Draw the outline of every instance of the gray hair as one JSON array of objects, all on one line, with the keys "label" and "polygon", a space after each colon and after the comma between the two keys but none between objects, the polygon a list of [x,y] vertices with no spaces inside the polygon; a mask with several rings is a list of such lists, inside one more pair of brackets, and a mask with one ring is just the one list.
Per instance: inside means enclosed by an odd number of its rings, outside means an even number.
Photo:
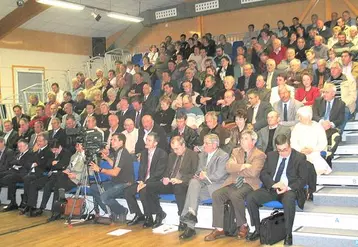
[{"label": "gray hair", "polygon": [[215,121],[219,120],[218,119],[217,115],[215,111],[209,111],[211,112],[207,112],[205,116],[206,119],[206,117],[210,117]]},{"label": "gray hair", "polygon": [[311,121],[312,119],[313,114],[312,109],[312,107],[308,106],[304,106],[300,108],[297,111],[297,115],[301,117],[305,117],[310,119]]},{"label": "gray hair", "polygon": [[258,138],[258,136],[256,132],[252,130],[245,130],[241,133],[241,137],[245,136],[243,135],[248,135],[250,136],[252,140],[256,142]]},{"label": "gray hair", "polygon": [[218,148],[220,144],[220,141],[218,135],[214,134],[208,134],[204,136],[204,141],[207,141],[208,143],[215,144]]}]

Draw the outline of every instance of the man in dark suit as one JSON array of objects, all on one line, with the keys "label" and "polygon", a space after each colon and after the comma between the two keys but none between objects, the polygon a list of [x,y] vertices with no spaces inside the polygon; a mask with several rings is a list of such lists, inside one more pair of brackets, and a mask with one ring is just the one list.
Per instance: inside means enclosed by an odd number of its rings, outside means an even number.
[{"label": "man in dark suit", "polygon": [[20,119],[25,118],[29,121],[30,121],[30,116],[23,114],[22,107],[19,105],[15,105],[13,108],[13,109],[15,116],[13,117],[11,121],[12,121],[13,127],[15,131],[19,131],[18,130],[20,126],[19,123]]},{"label": "man in dark suit", "polygon": [[7,171],[0,173],[0,187],[8,187],[8,199],[10,200],[10,204],[3,208],[4,212],[15,210],[19,208],[16,202],[16,183],[20,183],[24,181],[25,175],[29,173],[33,164],[33,157],[32,153],[28,150],[28,144],[25,140],[21,139],[18,142],[18,147],[19,153],[10,163],[11,168]]},{"label": "man in dark suit", "polygon": [[152,90],[152,88],[147,82],[143,87],[143,107],[147,112],[151,112],[154,113],[158,106],[159,100],[157,96],[155,96]]},{"label": "man in dark suit", "polygon": [[[123,195],[126,188],[134,183],[133,160],[127,149],[125,147],[126,138],[124,134],[120,133],[114,133],[111,138],[111,149],[108,156],[106,152],[102,152],[102,159],[108,162],[112,169],[105,169],[101,168],[95,163],[91,161],[91,169],[96,172],[110,176],[111,180],[103,182],[102,185],[105,191],[101,194],[97,184],[92,184],[91,187],[92,194],[96,203],[107,213],[111,213],[112,220],[116,221],[117,217],[121,223],[125,223],[126,217],[128,213],[128,209],[124,207],[115,200]],[[111,212],[108,212],[107,207],[108,206]]]},{"label": "man in dark suit", "polygon": [[244,100],[238,100],[238,102],[235,98],[235,92],[231,90],[227,90],[224,95],[224,104],[223,104],[220,112],[221,114],[223,123],[221,124],[225,127],[228,124],[235,123],[235,118],[236,114],[239,109],[245,109],[246,111],[246,105]]},{"label": "man in dark suit", "polygon": [[133,115],[129,118],[133,119],[136,128],[138,129],[143,127],[142,124],[142,119],[144,115],[152,115],[150,111],[149,113],[143,106],[143,100],[139,97],[134,97],[132,100],[132,106],[134,111],[130,113]]},{"label": "man in dark suit", "polygon": [[177,128],[175,128],[172,132],[172,137],[176,136],[180,136],[185,139],[185,144],[187,148],[193,150],[196,145],[198,145],[198,139],[199,137],[197,132],[193,129],[186,125],[187,116],[186,114],[182,112],[178,112],[176,116],[176,122]]},{"label": "man in dark suit", "polygon": [[248,108],[247,113],[247,123],[253,125],[255,131],[258,131],[266,126],[267,126],[267,117],[268,113],[272,110],[272,107],[270,103],[266,102],[260,100],[258,94],[255,90],[251,90],[247,93],[248,97],[248,101],[249,101],[251,106]]},{"label": "man in dark suit", "polygon": [[119,128],[121,132],[124,131],[124,123],[127,118],[129,118],[133,120],[134,121],[136,115],[133,109],[130,109],[130,106],[128,98],[124,97],[120,100],[119,104],[120,112],[119,110],[116,114],[119,118]]},{"label": "man in dark suit", "polygon": [[135,153],[137,154],[142,152],[145,148],[145,142],[146,136],[150,133],[154,132],[159,136],[158,147],[167,152],[169,151],[169,147],[167,138],[164,129],[160,126],[154,123],[154,121],[151,115],[144,115],[142,119],[142,123],[143,127],[139,129],[138,136],[138,140],[135,147]]},{"label": "man in dark suit", "polygon": [[31,137],[34,132],[29,126],[29,120],[28,122],[27,118],[21,118],[19,122],[19,127],[17,140],[24,139],[28,144],[30,141]]},{"label": "man in dark suit", "polygon": [[[148,194],[146,193],[147,187],[149,187],[151,183],[158,182],[162,179],[167,165],[168,160],[168,156],[166,152],[158,146],[160,139],[157,133],[151,132],[146,136],[146,140],[145,149],[141,152],[140,159],[139,178],[138,176],[137,182],[125,189],[125,198],[127,201],[128,206],[131,213],[135,213],[135,217],[130,221],[128,223],[129,226],[137,224],[142,221],[144,221],[143,228],[153,227],[154,223],[152,216],[145,208],[144,215],[141,211],[137,203],[136,194],[139,193],[140,199],[143,205],[147,205],[148,198]],[[166,215],[161,215],[161,219],[164,219]]]},{"label": "man in dark suit", "polygon": [[51,121],[56,118],[61,119],[62,119],[62,115],[58,112],[58,108],[57,104],[52,104],[50,107],[51,115],[46,121],[44,125],[44,129],[48,131],[53,129],[52,128]]},{"label": "man in dark suit", "polygon": [[61,125],[61,120],[57,118],[54,118],[51,122],[52,128],[53,129],[48,132],[49,141],[50,143],[52,142],[56,139],[63,148],[66,144],[66,134],[65,130],[60,127]]},{"label": "man in dark suit", "polygon": [[[159,194],[175,194],[176,202],[178,209],[178,215],[180,216],[182,212],[190,179],[193,177],[197,169],[198,163],[198,154],[191,150],[186,148],[184,137],[176,136],[171,139],[171,147],[173,152],[169,154],[168,163],[162,181],[149,184],[146,191],[147,195],[147,205],[143,205],[150,214],[157,214],[153,228],[159,227],[161,224],[165,214],[160,205],[159,198]],[[184,228],[183,223],[179,228],[180,230]]]},{"label": "man in dark suit", "polygon": [[278,135],[283,134],[289,137],[291,132],[290,128],[286,126],[280,125],[280,118],[278,113],[274,111],[272,111],[268,114],[267,119],[268,125],[257,132],[258,136],[258,139],[256,144],[257,148],[266,153],[266,154],[272,151],[276,151],[276,145],[274,144],[275,140]]},{"label": "man in dark suit", "polygon": [[244,64],[243,73],[244,75],[238,78],[238,82],[237,87],[240,91],[244,91],[245,93],[250,89],[251,89],[255,88],[256,84],[256,79],[257,75],[253,73],[253,65],[251,64],[246,64],[245,66]]},{"label": "man in dark suit", "polygon": [[80,121],[81,127],[86,127],[88,117],[93,116],[97,118],[97,114],[95,114],[95,108],[96,108],[94,104],[91,102],[86,105],[86,109],[80,116]]},{"label": "man in dark suit", "polygon": [[14,159],[14,151],[6,146],[5,143],[5,139],[2,137],[0,137],[0,173],[4,172],[9,170],[10,166],[10,164]]},{"label": "man in dark suit", "polygon": [[266,160],[260,175],[260,179],[263,183],[263,187],[251,193],[247,197],[247,206],[250,216],[252,225],[255,226],[255,231],[246,238],[250,241],[254,241],[260,238],[260,225],[259,208],[263,203],[274,200],[278,200],[283,204],[284,208],[286,236],[284,243],[286,245],[292,245],[292,228],[294,220],[296,208],[296,200],[298,201],[298,205],[302,210],[306,199],[304,186],[305,188],[308,176],[306,156],[291,148],[289,138],[285,135],[278,135],[275,140],[275,144],[278,151],[274,151],[269,153]]},{"label": "man in dark suit", "polygon": [[314,70],[314,74],[313,79],[312,86],[319,87],[317,88],[322,88],[325,82],[329,79],[330,75],[330,69],[326,67],[326,60],[322,59],[319,59],[317,62],[317,69]]},{"label": "man in dark suit", "polygon": [[204,83],[205,85],[196,99],[196,104],[201,105],[200,108],[203,112],[204,114],[210,111],[216,111],[217,109],[217,102],[219,90],[218,86],[216,84],[215,77],[211,75],[206,75]]},{"label": "man in dark suit", "polygon": [[10,120],[6,120],[3,122],[4,126],[4,132],[1,132],[0,136],[4,138],[5,144],[7,148],[14,149],[16,148],[16,144],[18,137],[18,132],[13,129],[13,125],[11,121]]},{"label": "man in dark suit", "polygon": [[178,237],[181,239],[188,239],[195,235],[195,224],[198,222],[197,217],[199,202],[205,200],[212,198],[212,193],[221,187],[228,176],[225,166],[229,158],[228,154],[219,148],[219,137],[215,134],[207,134],[204,139],[203,151],[199,155],[199,162],[197,170],[194,177],[190,180],[184,206],[180,220],[182,225],[186,225],[184,232]]}]

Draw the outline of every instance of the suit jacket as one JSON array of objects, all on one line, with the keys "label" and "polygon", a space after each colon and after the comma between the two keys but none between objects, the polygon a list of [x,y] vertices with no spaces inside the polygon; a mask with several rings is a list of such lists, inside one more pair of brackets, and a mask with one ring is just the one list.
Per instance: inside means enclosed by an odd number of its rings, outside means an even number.
[{"label": "suit jacket", "polygon": [[154,113],[156,108],[157,108],[159,101],[158,97],[153,94],[153,92],[152,92],[147,96],[149,97],[145,100],[143,96],[143,108],[148,112]]},{"label": "suit jacket", "polygon": [[[18,136],[18,132],[13,129],[7,140],[5,144],[6,146],[7,147],[11,149],[15,150],[17,146]],[[5,136],[5,132],[4,134],[2,131],[0,136],[3,137]]]},{"label": "suit jacket", "polygon": [[0,172],[1,172],[9,170],[11,162],[15,159],[14,158],[15,154],[13,150],[7,147],[6,146],[1,156],[0,161]]},{"label": "suit jacket", "polygon": [[[183,183],[188,185],[190,180],[194,175],[197,170],[199,159],[199,157],[197,153],[187,148],[181,161],[181,166],[180,166],[178,175],[175,177],[183,181]],[[168,164],[166,170],[164,174],[164,177],[170,177],[174,171],[174,167],[178,156],[173,152],[169,154],[168,160]]]},{"label": "suit jacket", "polygon": [[[306,156],[293,149],[292,150],[287,166],[286,173],[288,180],[288,185],[292,191],[296,192],[297,197],[298,201],[298,205],[302,210],[306,199],[304,188],[306,186],[308,177]],[[274,176],[278,165],[279,154],[276,150],[272,152],[268,153],[265,163],[260,175],[260,179],[263,184],[264,189],[271,190],[273,185],[275,184],[274,180]]]},{"label": "suit jacket", "polygon": [[230,134],[228,130],[224,128],[219,124],[214,127],[216,128],[210,129],[206,126],[204,127],[200,133],[199,139],[199,143],[200,147],[202,144],[203,146],[204,138],[207,134],[215,134],[219,137],[220,143],[220,147],[222,148],[226,143],[226,139],[230,137]]},{"label": "suit jacket", "polygon": [[[339,128],[342,123],[344,119],[345,111],[345,103],[341,100],[337,98],[335,98],[330,112],[329,121],[334,123],[335,127]],[[315,100],[315,101],[312,108],[313,112],[313,120],[318,122],[322,119],[324,118],[327,106],[326,107],[327,102],[321,97],[320,97]]]},{"label": "suit jacket", "polygon": [[[83,168],[85,163],[85,155],[81,153],[77,152],[76,152],[71,156],[69,164],[66,169],[70,171],[72,173],[76,175],[76,178],[71,178],[71,181],[77,184],[80,182],[82,175]],[[75,161],[77,162],[74,162]]]},{"label": "suit jacket", "polygon": [[54,155],[51,150],[49,146],[46,146],[43,150],[39,150],[38,152],[33,153],[33,158],[35,163],[37,163],[37,165],[34,169],[34,173],[32,170],[31,172],[35,174],[37,177],[42,176],[44,172],[50,171],[52,167],[52,162],[54,158]]},{"label": "suit jacket", "polygon": [[[278,73],[276,69],[273,73],[271,81],[271,88],[277,86],[277,77],[279,73]],[[267,70],[265,73],[263,73],[264,78],[267,83],[268,74]]]},{"label": "suit jacket", "polygon": [[70,162],[71,158],[71,153],[67,150],[63,148],[59,154],[58,153],[56,159],[54,154],[53,157],[52,161],[58,161],[56,165],[52,165],[51,163],[51,171],[62,171],[66,169]]},{"label": "suit jacket", "polygon": [[199,96],[196,98],[196,102],[197,104],[201,104],[200,101],[202,97],[211,97],[211,100],[206,101],[206,105],[201,105],[201,110],[205,113],[211,111],[216,111],[217,107],[217,104],[216,104],[219,94],[218,96],[219,91],[216,85],[212,86],[214,87],[208,88],[204,87],[201,92]]},{"label": "suit jacket", "polygon": [[[140,117],[139,117],[140,119],[138,129],[144,127],[142,126],[142,122],[141,120],[144,115],[149,115],[153,116],[153,115],[152,111],[148,111],[145,107],[144,109],[144,104],[140,113]],[[135,110],[132,111],[127,114],[131,116],[127,118],[131,118],[135,123],[136,115],[137,114]],[[136,124],[135,127],[137,127]]]},{"label": "suit jacket", "polygon": [[[266,126],[257,132],[258,136],[256,147],[265,153],[267,148],[269,139],[269,126]],[[275,140],[278,135],[283,134],[289,137],[291,132],[291,130],[289,127],[281,125],[278,125],[273,136],[272,143],[273,150],[276,151],[276,149]]]},{"label": "suit jacket", "polygon": [[294,99],[290,99],[288,102],[289,104],[287,110],[287,121],[284,121],[284,110],[283,103],[281,100],[273,104],[273,107],[276,112],[278,112],[281,120],[281,124],[285,126],[291,127],[295,125],[298,121],[297,110],[301,107],[305,105],[301,102]]},{"label": "suit jacket", "polygon": [[237,112],[239,108],[246,110],[246,105],[243,99],[239,101],[234,101],[231,105],[227,106],[224,106],[221,110],[222,121],[226,124],[235,122],[235,117]]},{"label": "suit jacket", "polygon": [[[47,118],[46,122],[44,124],[44,129],[47,130],[48,130],[48,128],[50,125],[52,120],[52,116],[48,117],[50,118]],[[58,118],[61,122],[62,120],[62,115],[59,113],[57,113],[55,117],[56,118]]]},{"label": "suit jacket", "polygon": [[[29,143],[29,149],[32,151],[36,143],[36,133],[33,133],[31,136]],[[48,132],[43,132],[47,139],[48,139]]]},{"label": "suit jacket", "polygon": [[222,149],[218,148],[213,155],[209,161],[207,165],[207,162],[208,154],[203,152],[199,153],[199,163],[198,167],[197,172],[198,173],[202,171],[206,171],[208,177],[212,183],[207,182],[208,189],[211,196],[214,191],[222,187],[223,183],[224,183],[228,176],[228,174],[226,170],[226,164],[229,159],[229,155],[225,152]]},{"label": "suit jacket", "polygon": [[[188,126],[185,126],[183,134],[183,139],[184,137],[186,147],[192,150],[194,149],[194,147],[198,145],[199,141],[199,136],[197,132],[193,129]],[[171,136],[173,137],[175,136],[179,136],[180,134],[178,128],[174,129]]]},{"label": "suit jacket", "polygon": [[61,146],[64,147],[65,147],[66,143],[66,133],[64,129],[60,128],[60,130],[59,128],[55,135],[53,135],[54,131],[55,130],[50,130],[48,136],[49,136],[49,140],[50,142],[54,140],[55,139],[57,139]]},{"label": "suit jacket", "polygon": [[[21,139],[23,139],[27,141],[28,142],[30,142],[30,139],[32,135],[34,132],[33,130],[29,128],[27,131],[20,136],[17,136],[17,138],[16,142],[20,140]],[[16,145],[17,147],[17,144]]]},{"label": "suit jacket", "polygon": [[[249,184],[253,189],[253,190],[257,190],[260,186],[261,182],[259,178],[261,170],[263,168],[266,156],[263,152],[258,149],[259,148],[254,147],[248,155],[245,163],[244,158],[244,150],[240,147],[233,149],[232,153],[229,160],[226,165],[226,170],[230,175],[224,183],[224,187],[231,184],[235,184],[237,177],[241,176],[245,178],[245,183]],[[251,164],[251,167],[241,170],[243,164]]]},{"label": "suit jacket", "polygon": [[[9,164],[11,168],[10,169],[17,172],[23,177],[29,173],[31,169],[31,167],[34,161],[34,157],[33,153],[29,150],[19,159],[18,158],[20,154],[19,152],[15,157]],[[13,166],[19,166],[20,168],[18,169],[14,169]]]},{"label": "suit jacket", "polygon": [[[225,76],[233,76],[234,78],[234,69],[233,65],[231,65],[229,64],[226,71]],[[217,75],[221,75],[220,74],[222,70],[222,66],[220,66],[218,71],[217,74]]]},{"label": "suit jacket", "polygon": [[265,88],[256,88],[256,90],[259,95],[259,97],[261,101],[270,102],[271,93],[271,89]]},{"label": "suit jacket", "polygon": [[250,89],[255,88],[256,86],[256,80],[257,76],[256,74],[252,74],[249,79],[249,88],[245,90],[244,90],[245,82],[245,77],[244,75],[238,78],[237,90],[238,88],[241,91],[248,91],[248,89]]},{"label": "suit jacket", "polygon": [[[167,137],[165,132],[163,128],[155,123],[153,127],[151,132],[154,132],[158,134],[160,139],[158,145],[158,147],[167,152],[169,151],[169,147]],[[145,148],[145,143],[143,139],[145,134],[145,133],[143,128],[140,128],[138,132],[138,140],[135,147],[135,153],[137,154],[142,152]]]},{"label": "suit jacket", "polygon": [[[80,116],[80,122],[81,126],[85,127],[87,126],[83,126],[84,123],[88,115],[86,111],[84,111]],[[91,116],[94,116],[97,120],[97,114],[93,113],[93,115]]]},{"label": "suit jacket", "polygon": [[[16,116],[12,118],[13,129],[17,131],[18,131],[19,127],[19,124]],[[22,114],[20,118],[20,119],[22,118],[26,118],[29,122],[30,120],[30,116],[26,115],[27,114]]]},{"label": "suit jacket", "polygon": [[[314,69],[314,73],[312,85],[313,86],[317,87],[319,83],[319,72],[317,68],[315,71]],[[330,76],[330,70],[331,69],[327,68],[326,68],[324,73],[323,71],[323,85],[324,83]]]},{"label": "suit jacket", "polygon": [[118,111],[116,114],[119,118],[119,127],[122,132],[124,129],[124,123],[127,118],[129,118],[133,120],[134,122],[135,115],[135,111],[133,109],[129,109],[124,113],[122,115],[122,111]]},{"label": "suit jacket", "polygon": [[[256,118],[256,122],[253,126],[255,131],[258,131],[264,127],[265,127],[268,125],[267,121],[267,117],[268,113],[272,110],[272,107],[270,103],[268,102],[261,101],[257,111]],[[250,106],[247,111],[247,123],[252,123],[253,119],[254,108]]]},{"label": "suit jacket", "polygon": [[138,181],[142,181],[146,183],[155,182],[156,182],[160,181],[163,177],[168,161],[168,154],[162,149],[158,147],[157,147],[154,152],[151,162],[150,167],[150,173],[149,171],[150,177],[146,180],[145,180],[148,168],[148,149],[146,149],[141,152],[140,161],[140,165],[139,172]]},{"label": "suit jacket", "polygon": [[154,121],[164,129],[167,134],[169,134],[171,131],[172,130],[171,125],[175,116],[175,110],[169,107],[166,111],[161,110],[155,113],[154,117]]},{"label": "suit jacket", "polygon": [[[107,144],[108,137],[109,139],[110,131],[108,128],[105,132],[104,130],[104,142],[106,142]],[[118,126],[114,133],[121,133],[122,132],[119,126]]]}]

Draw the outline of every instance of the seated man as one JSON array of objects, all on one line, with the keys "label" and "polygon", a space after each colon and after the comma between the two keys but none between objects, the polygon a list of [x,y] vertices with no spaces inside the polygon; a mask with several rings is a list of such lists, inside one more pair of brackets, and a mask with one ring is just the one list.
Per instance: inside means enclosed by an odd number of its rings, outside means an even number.
[{"label": "seated man", "polygon": [[293,100],[295,97],[295,88],[291,86],[287,85],[287,76],[284,74],[279,74],[276,78],[276,80],[277,86],[271,88],[271,92],[270,101],[271,105],[272,105],[276,102],[280,100],[279,94],[278,91],[279,86],[284,85],[286,85],[290,92],[290,95]]},{"label": "seated man", "polygon": [[[187,115],[187,125],[192,128],[192,129],[197,130],[204,121],[204,114],[201,109],[193,104],[192,97],[187,95],[185,95],[182,100],[183,106],[184,107],[177,110],[177,114],[181,112]],[[172,127],[176,128],[176,122],[174,121],[173,120]]]},{"label": "seated man", "polygon": [[245,239],[249,231],[249,229],[245,215],[245,197],[252,191],[259,189],[261,182],[259,178],[260,172],[263,167],[266,156],[263,152],[256,148],[255,145],[257,138],[257,134],[251,130],[245,130],[241,135],[241,147],[234,149],[229,160],[226,165],[226,169],[230,175],[224,183],[223,187],[217,190],[212,194],[213,202],[213,225],[214,229],[210,234],[205,237],[205,241],[212,241],[221,236],[226,235],[223,229],[224,223],[224,205],[229,199],[234,207],[237,227],[238,227],[238,239]]},{"label": "seated man", "polygon": [[64,129],[62,128],[61,127],[61,120],[58,118],[53,118],[51,122],[52,129],[48,132],[49,142],[51,142],[56,139],[63,148],[66,144],[66,133]]},{"label": "seated man", "polygon": [[13,129],[16,131],[18,131],[19,127],[19,123],[20,119],[25,118],[29,121],[30,121],[30,116],[27,115],[23,113],[23,110],[21,106],[19,105],[15,105],[13,108],[14,117],[11,120],[11,121],[13,125]]},{"label": "seated man", "polygon": [[40,105],[36,107],[36,115],[32,117],[31,121],[29,123],[29,127],[32,128],[34,127],[34,123],[38,121],[41,121],[43,124],[44,126],[46,123],[48,118],[45,113],[45,107],[42,105]]},{"label": "seated man", "polygon": [[197,222],[197,215],[199,203],[200,201],[210,199],[214,191],[221,188],[228,175],[226,171],[225,166],[229,158],[229,155],[219,148],[219,137],[215,134],[209,134],[204,137],[203,153],[202,151],[199,155],[199,165],[194,177],[190,180],[185,202],[180,221],[182,225],[186,226],[185,231],[178,237],[181,239],[186,239],[190,238],[196,234],[195,229],[195,225]]},{"label": "seated man", "polygon": [[175,118],[177,128],[175,128],[172,132],[172,136],[180,136],[184,138],[185,143],[186,147],[192,150],[194,149],[194,148],[198,143],[198,138],[199,138],[198,134],[195,130],[190,127],[186,125],[187,121],[187,116],[186,114],[182,112],[178,112]]},{"label": "seated man", "polygon": [[256,147],[267,154],[272,151],[276,151],[276,146],[274,143],[275,140],[278,135],[283,134],[289,137],[291,132],[291,130],[289,127],[281,125],[280,122],[280,118],[279,114],[275,111],[271,111],[267,116],[268,126],[267,126],[263,128],[257,133],[258,135],[257,144],[256,142]]},{"label": "seated man", "polygon": [[258,75],[256,81],[256,89],[259,95],[259,97],[261,101],[270,102],[271,91],[270,89],[266,87],[266,83],[263,76],[262,75]]},{"label": "seated man", "polygon": [[[162,194],[175,194],[176,202],[178,209],[178,215],[181,215],[184,205],[189,182],[196,172],[198,164],[198,155],[193,151],[185,147],[184,137],[176,136],[171,139],[171,145],[173,152],[169,154],[168,165],[161,181],[151,183],[147,188],[146,192],[147,194],[147,204],[143,204],[144,211],[148,211],[151,214],[156,214],[156,221],[152,228],[160,227],[163,218],[162,216],[166,214],[160,206],[159,195]],[[179,227],[180,230],[185,227],[181,224]]]},{"label": "seated man", "polygon": [[[102,158],[109,163],[112,169],[105,169],[101,168],[95,163],[91,161],[91,167],[93,171],[111,176],[111,180],[103,182],[102,185],[105,191],[101,195],[97,184],[92,184],[91,187],[92,194],[96,203],[100,206],[105,213],[110,213],[112,221],[116,221],[118,219],[120,223],[126,223],[126,216],[128,213],[128,209],[124,207],[116,201],[116,198],[123,196],[125,188],[133,184],[134,182],[133,161],[132,157],[126,149],[125,146],[126,138],[124,134],[120,133],[113,133],[111,139],[111,148],[108,155],[106,151],[102,153]],[[110,211],[107,211],[109,207]]]},{"label": "seated man", "polygon": [[18,132],[15,130],[14,130],[12,121],[8,120],[6,120],[3,122],[4,128],[2,132],[0,132],[0,136],[4,138],[5,143],[6,147],[7,147],[13,150],[15,147],[16,149],[16,143],[18,136]]},{"label": "seated man", "polygon": [[268,114],[272,109],[272,107],[270,103],[266,102],[260,100],[259,97],[258,93],[254,90],[249,90],[247,94],[248,98],[248,100],[251,106],[248,108],[247,113],[247,124],[253,125],[252,126],[255,131],[258,131],[263,128],[267,126],[267,119],[266,119]]},{"label": "seated man", "polygon": [[135,155],[135,146],[138,140],[138,129],[134,127],[134,122],[132,119],[128,118],[124,121],[124,131],[121,132],[126,136],[125,148],[131,155]]},{"label": "seated man", "polygon": [[281,125],[289,127],[293,127],[298,121],[297,112],[300,107],[301,107],[305,105],[301,102],[295,99],[291,98],[290,93],[291,95],[291,93],[287,85],[280,85],[278,91],[278,95],[279,93],[280,100],[272,104],[275,111],[279,114],[281,122],[280,123]]},{"label": "seated man", "polygon": [[14,159],[14,151],[10,148],[6,147],[5,143],[5,139],[2,137],[0,137],[0,173],[7,171],[11,168],[10,165],[10,164]]},{"label": "seated man", "polygon": [[66,124],[66,117],[69,115],[73,115],[75,117],[76,121],[77,124],[80,125],[80,121],[81,121],[80,115],[78,115],[75,111],[74,113],[73,106],[71,103],[66,103],[64,107],[64,110],[66,114],[65,113],[62,117],[62,120],[61,127],[64,128]]},{"label": "seated man", "polygon": [[[154,223],[151,213],[147,211],[145,207],[144,216],[140,209],[136,198],[136,194],[139,193],[140,199],[143,205],[147,205],[148,195],[146,192],[147,188],[145,187],[150,187],[152,183],[160,182],[163,177],[168,161],[168,156],[166,152],[158,146],[160,139],[157,133],[151,132],[146,135],[145,148],[141,153],[140,157],[140,161],[139,176],[136,182],[128,187],[124,192],[130,212],[135,214],[134,218],[130,221],[128,223],[129,226],[138,224],[139,222],[144,221],[143,228],[147,228],[157,224],[157,219]],[[166,216],[165,214],[160,216],[160,219],[163,220]]]},{"label": "seated man", "polygon": [[285,245],[292,245],[292,230],[296,208],[296,200],[298,201],[298,205],[302,210],[306,199],[304,189],[308,177],[306,156],[291,148],[289,137],[282,135],[278,135],[275,140],[275,143],[277,151],[269,152],[263,168],[260,174],[260,179],[263,183],[263,187],[249,194],[246,199],[248,212],[249,212],[252,226],[255,226],[255,231],[247,237],[247,241],[257,241],[260,237],[260,224],[259,207],[264,203],[274,200],[278,200],[283,204],[284,209],[286,236],[284,242]]},{"label": "seated man", "polygon": [[10,169],[6,171],[0,173],[0,187],[8,187],[8,199],[10,200],[10,204],[4,207],[2,211],[6,212],[18,209],[18,206],[16,202],[16,183],[23,182],[26,175],[30,172],[33,161],[33,156],[31,152],[28,147],[28,143],[25,140],[21,139],[18,142],[18,147],[19,153],[15,157],[10,163]]},{"label": "seated man", "polygon": [[244,100],[235,101],[235,92],[231,90],[227,90],[224,95],[224,102],[222,105],[221,111],[220,111],[222,118],[222,123],[223,127],[227,126],[229,124],[234,124],[235,122],[235,116],[238,109],[246,109],[246,105],[244,101]]}]

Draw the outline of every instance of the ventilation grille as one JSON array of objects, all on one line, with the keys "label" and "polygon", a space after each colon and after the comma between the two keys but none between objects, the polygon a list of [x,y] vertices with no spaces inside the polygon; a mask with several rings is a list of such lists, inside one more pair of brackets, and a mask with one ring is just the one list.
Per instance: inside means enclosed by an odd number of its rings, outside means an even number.
[{"label": "ventilation grille", "polygon": [[258,2],[263,1],[265,0],[241,0],[241,4],[244,4]]},{"label": "ventilation grille", "polygon": [[177,16],[177,10],[176,8],[173,8],[164,10],[160,11],[156,11],[155,13],[155,16],[156,20],[157,20],[173,17]]},{"label": "ventilation grille", "polygon": [[219,7],[219,0],[214,0],[212,1],[204,2],[196,4],[195,5],[195,12],[200,12],[216,9],[220,8]]}]

